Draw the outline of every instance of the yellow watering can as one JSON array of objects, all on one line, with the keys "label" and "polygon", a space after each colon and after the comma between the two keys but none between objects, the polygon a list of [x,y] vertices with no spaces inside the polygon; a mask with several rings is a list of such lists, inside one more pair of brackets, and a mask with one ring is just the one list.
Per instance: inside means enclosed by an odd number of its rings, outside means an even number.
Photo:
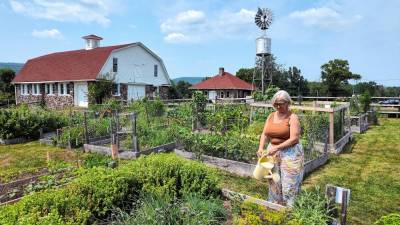
[{"label": "yellow watering can", "polygon": [[263,155],[258,160],[258,162],[254,171],[253,170],[253,175],[257,180],[274,179],[272,180],[276,183],[279,182],[280,178],[279,174],[275,172],[274,174],[273,169],[275,165],[275,160],[274,158],[269,156]]}]

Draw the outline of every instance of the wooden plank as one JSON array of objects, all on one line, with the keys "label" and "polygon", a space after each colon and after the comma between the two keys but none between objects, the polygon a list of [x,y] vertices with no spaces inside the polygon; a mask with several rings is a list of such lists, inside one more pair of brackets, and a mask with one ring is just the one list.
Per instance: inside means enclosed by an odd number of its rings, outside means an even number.
[{"label": "wooden plank", "polygon": [[329,144],[334,145],[334,114],[332,111],[329,115]]},{"label": "wooden plank", "polygon": [[400,104],[395,104],[397,105],[391,104],[381,104],[371,103],[370,106],[375,107],[382,107],[384,108],[388,107],[392,107],[396,108],[399,107],[400,109]]},{"label": "wooden plank", "polygon": [[[327,112],[334,112],[335,109],[331,108],[311,107],[313,106],[303,106],[291,105],[290,107],[291,109],[295,109],[309,111]],[[256,107],[273,108],[272,104],[266,103],[251,103],[250,106]]]},{"label": "wooden plank", "polygon": [[273,210],[285,210],[288,208],[287,207],[275,203],[269,202],[265,200],[252,197],[248,195],[232,191],[228,189],[223,188],[222,191],[222,195],[227,198],[231,200],[236,200],[249,201],[256,204],[266,207]]}]

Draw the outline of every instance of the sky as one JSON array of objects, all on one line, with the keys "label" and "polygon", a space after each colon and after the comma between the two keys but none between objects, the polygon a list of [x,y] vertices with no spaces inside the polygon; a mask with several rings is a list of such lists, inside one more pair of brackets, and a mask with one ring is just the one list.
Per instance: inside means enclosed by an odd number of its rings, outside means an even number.
[{"label": "sky", "polygon": [[141,42],[161,57],[171,78],[187,76],[200,77],[217,75],[219,67],[224,67],[225,71],[235,74],[238,69],[254,67],[255,57],[255,39],[263,34],[253,21],[258,7],[270,9],[274,13],[273,22],[267,31],[267,36],[272,39],[272,52],[276,57],[278,63],[286,67],[295,66],[299,68],[305,78],[311,81],[320,81],[321,65],[336,58],[348,60],[351,72],[362,75],[362,81],[373,81],[386,86],[400,86],[400,73],[398,68],[400,57],[400,0],[266,0],[262,1],[248,0],[180,0],[174,1],[159,0],[0,0],[0,62],[25,62],[29,59],[50,53],[84,48],[84,40],[80,38],[91,33],[103,37],[102,46]]}]

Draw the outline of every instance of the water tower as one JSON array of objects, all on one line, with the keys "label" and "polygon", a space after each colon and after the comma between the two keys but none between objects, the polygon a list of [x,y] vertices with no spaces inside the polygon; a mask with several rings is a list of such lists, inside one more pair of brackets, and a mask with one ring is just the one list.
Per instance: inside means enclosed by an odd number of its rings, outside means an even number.
[{"label": "water tower", "polygon": [[[271,10],[267,8],[259,8],[255,16],[255,22],[258,27],[262,30],[262,36],[256,39],[256,52],[255,67],[253,75],[253,84],[254,86],[257,80],[261,80],[261,88],[263,95],[265,92],[265,88],[266,84],[270,84],[272,80],[271,66],[271,39],[266,36],[266,31],[271,24],[273,19],[273,15]],[[257,73],[259,70],[261,73],[261,77],[257,77]]]}]

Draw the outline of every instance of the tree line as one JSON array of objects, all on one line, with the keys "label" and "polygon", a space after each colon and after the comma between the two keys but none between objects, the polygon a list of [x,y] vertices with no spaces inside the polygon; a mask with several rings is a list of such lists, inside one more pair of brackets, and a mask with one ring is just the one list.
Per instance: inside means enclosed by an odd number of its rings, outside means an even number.
[{"label": "tree line", "polygon": [[[348,60],[339,59],[333,59],[321,66],[320,81],[309,81],[305,79],[298,67],[294,66],[286,68],[276,62],[276,58],[272,56],[269,63],[269,72],[272,74],[270,83],[265,77],[263,82],[287,91],[292,96],[328,96],[332,97],[351,96],[354,94],[367,94],[371,96],[382,97],[391,97],[400,96],[400,87],[397,86],[387,87],[372,81],[365,82],[361,81],[362,75],[351,72]],[[241,68],[236,73],[237,77],[249,83],[254,83],[255,87],[261,88],[261,70],[253,68]],[[189,98],[191,95],[191,90],[187,89],[192,85],[184,80],[173,84],[170,90],[170,98]],[[356,84],[349,84],[351,80],[356,81]],[[253,76],[260,79],[253,80]]]}]

